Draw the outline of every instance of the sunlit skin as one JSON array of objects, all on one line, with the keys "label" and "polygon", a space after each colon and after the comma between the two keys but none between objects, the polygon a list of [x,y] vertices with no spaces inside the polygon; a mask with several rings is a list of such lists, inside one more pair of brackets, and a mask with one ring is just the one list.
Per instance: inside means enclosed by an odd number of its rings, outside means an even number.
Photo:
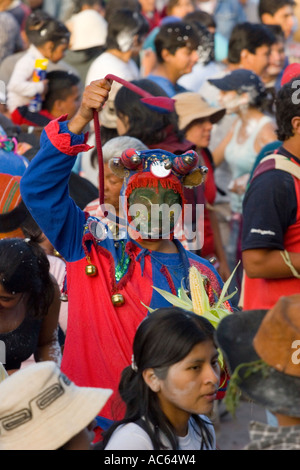
[{"label": "sunlit skin", "polygon": [[128,118],[128,116],[123,116],[125,115],[119,116],[118,114],[116,122],[116,126],[117,132],[119,136],[126,135],[126,133],[129,127]]},{"label": "sunlit skin", "polygon": [[63,59],[68,48],[68,44],[64,43],[60,44],[55,47],[53,42],[49,41],[45,46],[44,50],[42,46],[40,49],[41,51],[45,51],[44,53],[45,57],[46,57],[54,63],[56,63]]},{"label": "sunlit skin", "polygon": [[210,142],[213,125],[208,117],[207,118],[199,119],[193,121],[189,126],[185,133],[186,139],[194,143],[197,147],[202,148],[207,148]]},{"label": "sunlit skin", "polygon": [[[166,67],[167,73],[168,78],[174,83],[182,76],[191,72],[193,68],[193,66],[197,63],[199,58],[197,50],[190,49],[189,47],[181,47],[176,50],[177,51],[173,54],[166,50],[163,51],[164,65]],[[157,74],[155,70],[161,71],[161,66],[162,65],[158,64],[157,69],[154,70],[153,74]]]},{"label": "sunlit skin", "polygon": [[248,52],[250,51],[243,50],[241,54],[241,67],[252,71],[259,76],[263,74],[269,65],[270,47],[266,45],[263,45],[255,49],[255,53]]},{"label": "sunlit skin", "polygon": [[[220,379],[220,366],[218,360],[218,352],[212,341],[208,340],[194,346],[190,352],[183,360],[170,366],[165,379],[159,379],[156,374],[156,377],[152,383],[150,379],[148,385],[156,392],[163,412],[168,418],[175,428],[178,436],[186,436],[188,429],[188,422],[191,414],[211,414]],[[144,378],[147,374],[144,371]]]}]

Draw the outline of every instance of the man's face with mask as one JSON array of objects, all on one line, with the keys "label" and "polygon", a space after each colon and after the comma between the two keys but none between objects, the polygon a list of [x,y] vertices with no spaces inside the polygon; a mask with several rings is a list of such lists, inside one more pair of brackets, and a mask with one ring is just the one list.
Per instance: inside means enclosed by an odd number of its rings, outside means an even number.
[{"label": "man's face with mask", "polygon": [[129,196],[129,214],[132,219],[132,224],[144,239],[169,239],[180,216],[182,209],[181,205],[182,203],[180,195],[171,189],[163,188],[159,182],[158,187],[144,187],[135,189]]}]

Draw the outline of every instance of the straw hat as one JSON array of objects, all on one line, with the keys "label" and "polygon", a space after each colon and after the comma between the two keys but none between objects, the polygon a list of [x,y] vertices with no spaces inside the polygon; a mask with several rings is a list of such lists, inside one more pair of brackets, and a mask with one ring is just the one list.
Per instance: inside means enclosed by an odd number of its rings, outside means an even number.
[{"label": "straw hat", "polygon": [[[295,417],[300,417],[300,364],[296,357],[295,346],[300,339],[300,294],[280,298],[274,307],[268,311],[264,310],[258,310],[237,312],[223,319],[220,323],[216,333],[216,339],[222,351],[231,374],[238,370],[238,387],[249,397],[272,412]],[[260,360],[259,368],[250,364]]]},{"label": "straw hat", "polygon": [[172,97],[175,101],[175,109],[177,114],[179,118],[179,126],[180,130],[183,130],[190,124],[195,120],[206,118],[210,118],[210,121],[214,124],[221,120],[226,114],[226,109],[218,107],[212,107],[203,99],[199,93],[191,92],[183,92]]},{"label": "straw hat", "polygon": [[35,364],[13,374],[0,383],[0,450],[57,450],[92,422],[112,394],[112,390],[96,388],[78,387],[63,374],[55,363],[50,361]]}]

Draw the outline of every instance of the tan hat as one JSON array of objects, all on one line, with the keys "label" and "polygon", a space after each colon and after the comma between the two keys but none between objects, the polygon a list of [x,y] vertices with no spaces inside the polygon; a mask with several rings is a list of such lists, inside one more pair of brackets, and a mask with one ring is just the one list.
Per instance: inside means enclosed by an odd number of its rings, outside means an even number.
[{"label": "tan hat", "polygon": [[[272,412],[295,417],[300,417],[300,367],[297,349],[300,338],[300,294],[280,297],[275,305],[269,311],[263,310],[256,310],[237,312],[223,319],[220,323],[216,332],[216,340],[224,355],[231,377],[232,384],[233,378],[237,379],[236,385],[251,399]],[[228,399],[228,389],[226,395]]]},{"label": "tan hat", "polygon": [[210,121],[214,124],[221,120],[226,113],[226,109],[217,107],[212,107],[203,99],[199,93],[191,92],[183,92],[172,97],[175,101],[175,109],[177,114],[179,118],[179,126],[180,130],[184,130],[192,121],[204,118],[210,118]]},{"label": "tan hat", "polygon": [[300,340],[300,294],[293,294],[295,295],[281,297],[272,309],[269,310],[261,324],[254,338],[253,343],[254,348],[259,356],[269,365],[275,369],[283,373],[300,378],[300,370],[299,363],[292,360],[292,346],[294,342]]},{"label": "tan hat", "polygon": [[13,374],[0,383],[0,450],[57,450],[92,422],[112,394],[112,390],[96,388],[78,387],[65,376],[54,362],[47,361],[34,364]]}]

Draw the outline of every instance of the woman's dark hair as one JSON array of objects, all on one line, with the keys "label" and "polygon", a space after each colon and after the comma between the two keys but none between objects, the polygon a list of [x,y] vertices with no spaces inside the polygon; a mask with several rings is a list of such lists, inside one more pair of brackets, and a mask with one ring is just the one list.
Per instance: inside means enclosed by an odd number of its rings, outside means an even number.
[{"label": "woman's dark hair", "polygon": [[192,50],[196,50],[199,44],[199,38],[197,32],[191,25],[186,23],[182,21],[175,21],[162,25],[159,30],[155,38],[155,48],[158,62],[163,64],[162,51],[165,49],[169,51],[173,56],[178,48],[188,47]]},{"label": "woman's dark hair", "polygon": [[55,47],[59,46],[61,44],[68,44],[70,40],[70,33],[67,27],[60,21],[54,18],[41,10],[36,10],[28,16],[25,27],[25,31],[29,41],[37,47],[42,45],[49,41],[53,42]]},{"label": "woman's dark hair", "polygon": [[[171,127],[181,141],[184,135],[178,130],[178,119],[176,113],[160,113],[150,108],[141,102],[141,96],[124,86],[122,86],[118,91],[115,98],[114,103],[117,116],[121,118],[124,116],[128,117],[129,128],[126,132],[127,135],[137,138],[142,141],[145,145],[149,146],[164,141]],[[160,86],[148,79],[133,80],[132,83],[155,96],[168,96]]]},{"label": "woman's dark hair", "polygon": [[[130,10],[130,9],[123,8],[117,10],[110,18],[108,25],[106,44],[106,49],[116,49],[122,51],[125,46],[123,46],[123,39],[124,33],[132,37],[137,35],[141,43],[143,37],[149,32],[149,25],[147,21],[143,15],[139,12]],[[128,47],[128,41],[126,40],[126,47]]]},{"label": "woman's dark hair", "polygon": [[44,251],[37,242],[29,239],[9,238],[0,240],[0,282],[8,293],[23,293],[28,295],[27,306],[27,314],[37,318],[42,318],[46,315],[54,297],[54,285],[49,272],[50,266],[48,259]]},{"label": "woman's dark hair", "polygon": [[[178,442],[174,428],[162,410],[156,393],[151,390],[145,382],[142,375],[143,371],[149,368],[153,368],[157,377],[163,380],[167,375],[169,367],[184,359],[197,344],[207,341],[214,341],[214,329],[210,322],[204,318],[193,313],[179,308],[169,307],[156,310],[144,319],[138,328],[134,339],[133,348],[134,367],[129,366],[123,370],[119,387],[119,393],[126,406],[126,411],[124,419],[112,425],[104,435],[102,446],[105,447],[115,429],[121,424],[139,421],[143,417],[143,422],[146,423],[144,428],[151,438],[155,450],[165,448],[161,438],[161,432],[167,437],[171,444],[173,450],[178,449]],[[191,415],[192,421],[196,431],[202,438],[201,448],[212,446],[212,437],[208,427],[208,422],[197,415]]]},{"label": "woman's dark hair", "polygon": [[279,140],[284,141],[288,139],[294,135],[294,131],[292,123],[292,119],[295,117],[300,117],[300,75],[299,75],[283,86],[278,92],[276,96],[275,102],[277,130],[277,135]]}]

